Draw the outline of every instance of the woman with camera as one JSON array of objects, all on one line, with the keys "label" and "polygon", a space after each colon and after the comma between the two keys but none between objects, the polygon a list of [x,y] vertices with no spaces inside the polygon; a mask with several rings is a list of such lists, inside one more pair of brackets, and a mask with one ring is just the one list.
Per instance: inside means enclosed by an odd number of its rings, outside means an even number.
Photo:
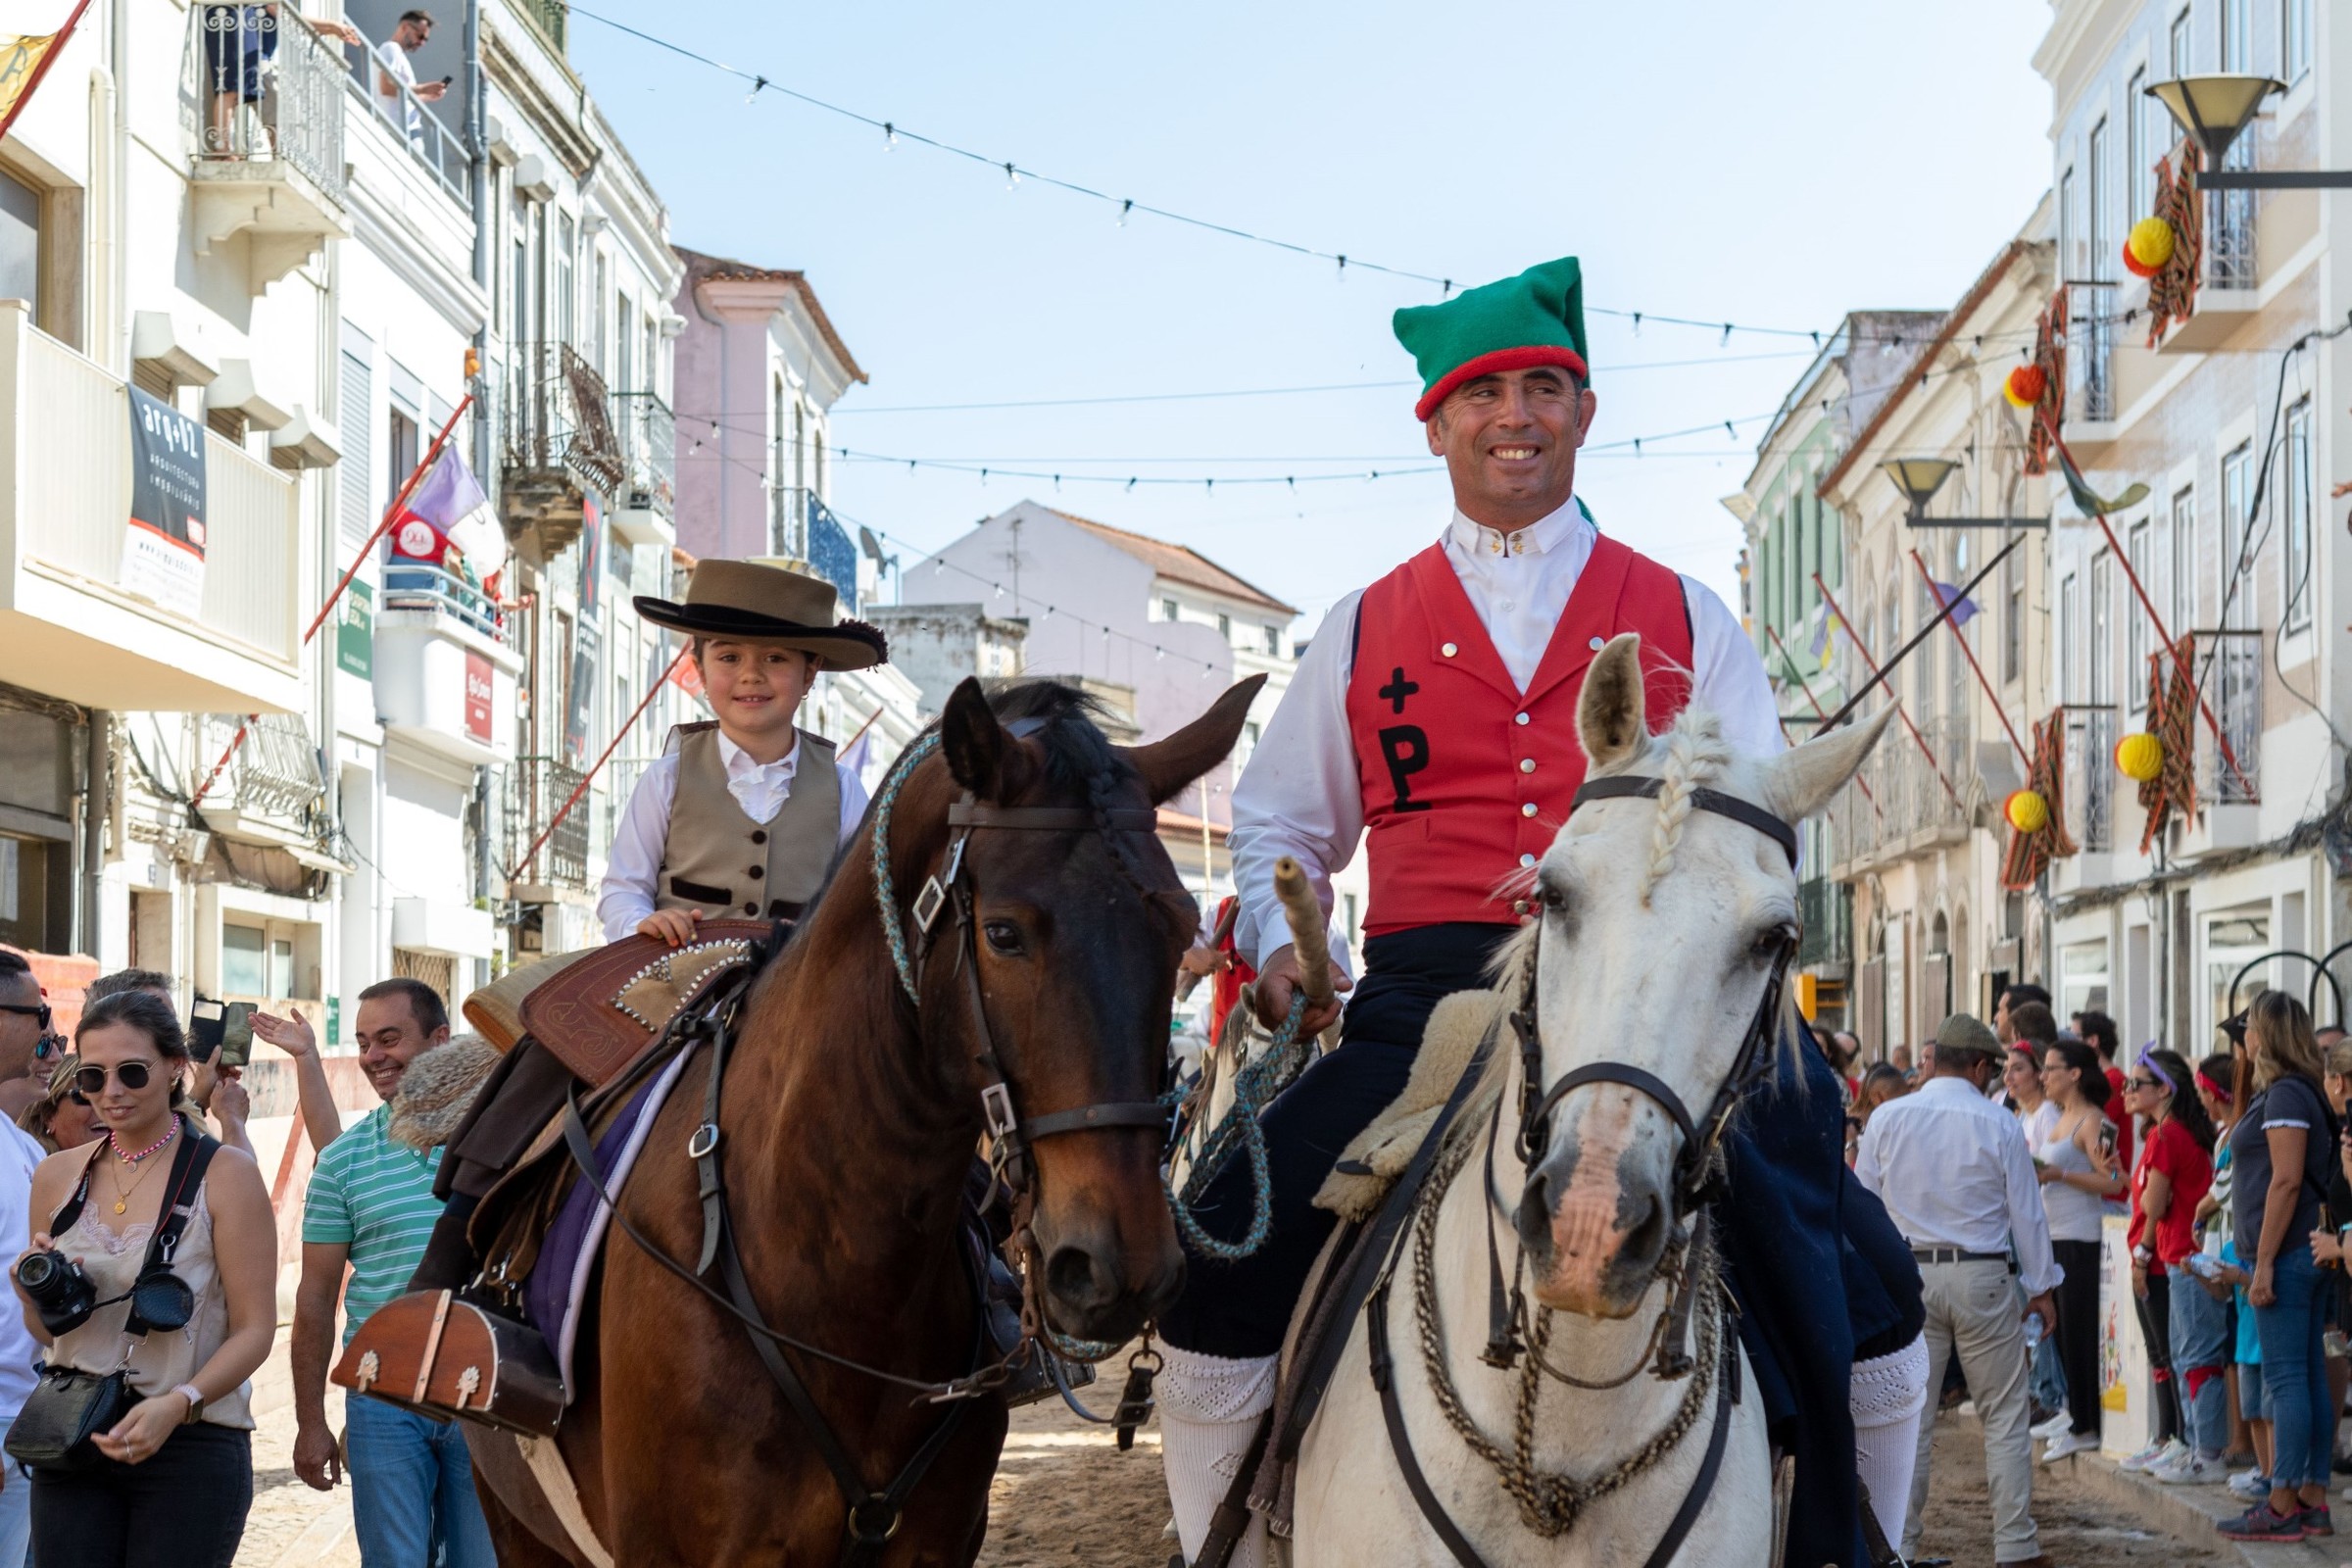
[{"label": "woman with camera", "polygon": [[76,1032],[77,1087],[105,1129],[97,1144],[53,1154],[33,1174],[30,1247],[11,1272],[30,1332],[50,1348],[40,1384],[8,1435],[7,1451],[32,1466],[32,1555],[45,1568],[229,1568],[253,1495],[247,1380],[266,1358],[274,1333],[275,1226],[266,1187],[251,1157],[220,1145],[172,1106],[189,1062],[185,1038],[168,1003],[140,991],[107,997],[84,1011]]}]

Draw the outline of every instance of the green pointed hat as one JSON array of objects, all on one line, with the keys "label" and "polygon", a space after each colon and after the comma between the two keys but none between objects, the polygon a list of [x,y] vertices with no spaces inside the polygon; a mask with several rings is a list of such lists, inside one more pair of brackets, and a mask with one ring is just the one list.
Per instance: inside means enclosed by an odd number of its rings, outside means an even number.
[{"label": "green pointed hat", "polygon": [[1393,330],[1414,359],[1425,387],[1414,413],[1425,422],[1452,390],[1474,377],[1542,366],[1564,366],[1581,379],[1589,376],[1579,259],[1567,257],[1532,268],[1517,276],[1473,288],[1440,305],[1399,309],[1393,318]]}]

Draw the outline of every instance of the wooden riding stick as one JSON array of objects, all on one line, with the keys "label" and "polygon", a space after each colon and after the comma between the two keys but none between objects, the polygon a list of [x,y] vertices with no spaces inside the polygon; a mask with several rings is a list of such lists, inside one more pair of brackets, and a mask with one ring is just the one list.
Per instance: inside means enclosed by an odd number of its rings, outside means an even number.
[{"label": "wooden riding stick", "polygon": [[1310,1008],[1329,1004],[1335,997],[1330,971],[1327,920],[1308,883],[1302,867],[1295,858],[1278,858],[1274,869],[1274,886],[1289,924],[1300,976],[1299,987]]},{"label": "wooden riding stick", "polygon": [[[1994,690],[1956,621],[1945,621],[1981,687],[1991,704],[2022,762],[2031,767],[2030,752],[2022,744]],[[1916,550],[1910,550],[1909,555],[1933,593],[1940,597],[1941,591]]]}]

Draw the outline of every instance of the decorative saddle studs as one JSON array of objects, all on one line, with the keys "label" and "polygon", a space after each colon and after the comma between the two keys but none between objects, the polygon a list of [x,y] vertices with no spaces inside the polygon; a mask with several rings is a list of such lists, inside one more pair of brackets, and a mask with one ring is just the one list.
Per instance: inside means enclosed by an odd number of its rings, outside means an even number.
[{"label": "decorative saddle studs", "polygon": [[463,1411],[471,1397],[481,1387],[481,1374],[478,1366],[469,1365],[464,1369],[457,1383],[457,1397],[453,1406],[454,1410]]},{"label": "decorative saddle studs", "polygon": [[380,1362],[377,1352],[371,1349],[363,1355],[359,1364],[355,1387],[356,1391],[364,1394],[368,1392],[380,1375]]}]

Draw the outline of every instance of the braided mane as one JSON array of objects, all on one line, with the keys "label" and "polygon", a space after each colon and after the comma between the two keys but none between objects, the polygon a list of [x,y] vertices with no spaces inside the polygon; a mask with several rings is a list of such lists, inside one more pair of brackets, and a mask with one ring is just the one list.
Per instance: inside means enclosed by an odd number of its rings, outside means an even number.
[{"label": "braided mane", "polygon": [[1658,880],[1668,870],[1692,808],[1692,791],[1713,782],[1734,758],[1722,735],[1720,720],[1711,712],[1687,706],[1653,750],[1664,753],[1659,760],[1662,780],[1649,862],[1643,873],[1641,898],[1646,906]]}]

